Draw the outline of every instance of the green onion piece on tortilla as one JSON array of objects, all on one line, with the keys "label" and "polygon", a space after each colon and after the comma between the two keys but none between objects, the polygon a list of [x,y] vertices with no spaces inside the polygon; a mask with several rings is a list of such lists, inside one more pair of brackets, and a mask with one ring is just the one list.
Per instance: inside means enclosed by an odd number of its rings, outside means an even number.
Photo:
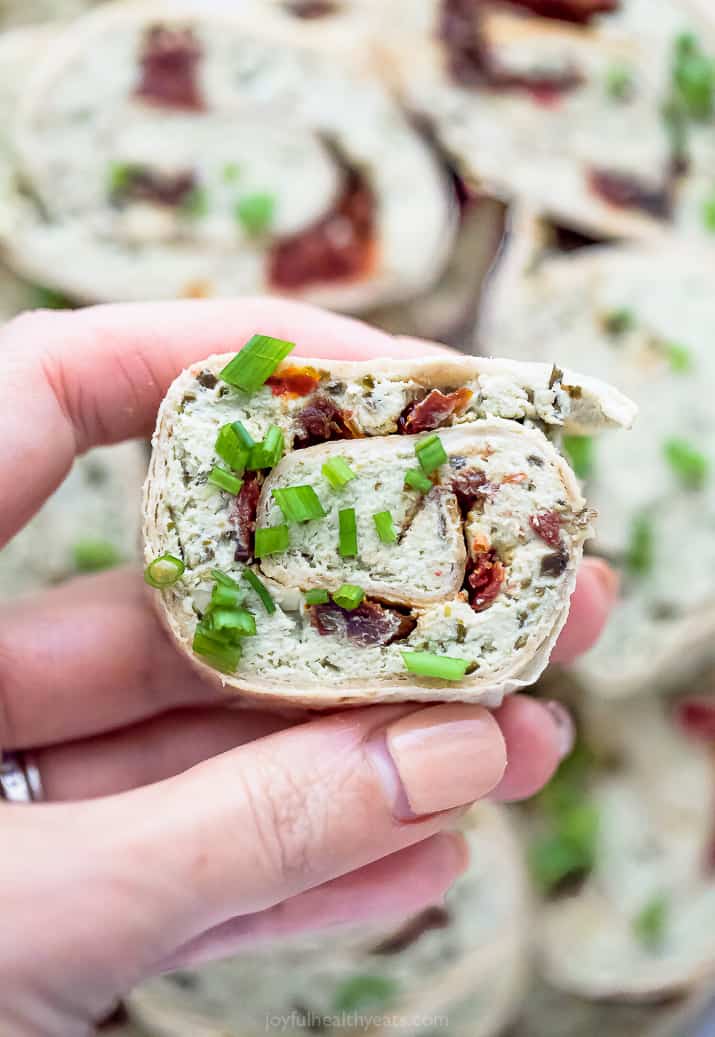
[{"label": "green onion piece on tortilla", "polygon": [[72,309],[77,306],[69,297],[55,290],[40,284],[30,284],[31,297],[31,301],[27,308],[38,309]]},{"label": "green onion piece on tortilla", "polygon": [[300,523],[325,517],[326,513],[313,487],[308,485],[281,488],[272,490],[272,495],[288,523]]},{"label": "green onion piece on tortilla", "polygon": [[365,595],[364,590],[356,585],[348,584],[344,584],[333,593],[332,597],[335,604],[346,610],[351,611],[358,607],[364,599]]},{"label": "green onion piece on tortilla", "polygon": [[713,92],[715,85],[715,72],[712,61],[702,49],[696,37],[691,33],[683,33],[677,37],[675,44],[672,71],[672,86],[674,95],[684,106],[689,117],[694,120],[705,120],[711,117],[713,110]]},{"label": "green onion piece on tortilla", "polygon": [[633,932],[639,942],[648,949],[655,950],[663,944],[668,917],[668,901],[664,894],[658,894],[647,902],[633,919],[632,924]]},{"label": "green onion piece on tortilla", "polygon": [[208,195],[204,187],[194,186],[184,197],[179,206],[179,211],[184,218],[191,219],[199,219],[205,216],[208,210]]},{"label": "green onion piece on tortilla", "polygon": [[254,555],[258,558],[286,551],[289,545],[289,533],[287,524],[255,530],[255,538]]},{"label": "green onion piece on tortilla", "polygon": [[415,447],[415,452],[421,467],[425,475],[429,475],[437,469],[448,460],[447,455],[439,435],[435,433],[426,437],[418,442]]},{"label": "green onion piece on tortilla", "polygon": [[565,453],[576,475],[582,479],[587,479],[593,470],[594,450],[594,443],[592,437],[584,436],[564,435],[562,442]]},{"label": "green onion piece on tortilla", "polygon": [[255,445],[255,441],[241,421],[236,421],[232,423],[232,427],[242,445],[249,450]]},{"label": "green onion piece on tortilla", "polygon": [[236,162],[227,162],[223,169],[223,176],[224,182],[231,184],[236,182],[240,176],[240,165]]},{"label": "green onion piece on tortilla", "polygon": [[249,450],[239,437],[233,424],[225,424],[219,431],[215,444],[215,450],[219,457],[226,462],[231,469],[239,476],[243,474],[249,457]]},{"label": "green onion piece on tortilla", "polygon": [[392,979],[383,975],[358,974],[342,982],[335,991],[334,998],[334,1010],[337,1015],[346,1013],[359,1015],[370,1013],[378,1013],[382,1010],[396,997],[398,990],[397,983]]},{"label": "green onion piece on tortilla", "polygon": [[702,207],[702,217],[705,228],[710,232],[715,233],[715,192],[713,192],[704,200]]},{"label": "green onion piece on tortilla", "polygon": [[244,197],[238,201],[235,207],[235,218],[249,236],[258,236],[266,232],[270,227],[273,221],[276,205],[276,200],[274,196],[266,193],[256,193]]},{"label": "green onion piece on tortilla", "polygon": [[219,638],[202,622],[197,625],[194,635],[192,647],[194,652],[210,665],[221,672],[231,674],[236,671],[242,654],[240,643],[232,643]]},{"label": "green onion piece on tortilla", "polygon": [[415,675],[453,681],[459,681],[464,677],[469,664],[467,660],[439,655],[429,652],[419,651],[417,652],[401,652],[407,670]]},{"label": "green onion piece on tortilla", "polygon": [[685,487],[691,489],[702,489],[707,477],[709,466],[708,460],[704,454],[686,440],[677,438],[671,438],[664,443],[664,456]]},{"label": "green onion piece on tortilla", "polygon": [[341,509],[338,514],[339,524],[339,552],[342,557],[354,557],[358,554],[357,543],[357,530],[355,508]]},{"label": "green onion piece on tortilla", "polygon": [[356,473],[352,471],[347,461],[342,457],[333,457],[322,465],[322,473],[334,489],[339,490],[356,477]]},{"label": "green onion piece on tortilla", "polygon": [[649,516],[644,513],[634,518],[631,525],[625,559],[628,570],[632,573],[638,575],[644,575],[652,568],[654,556],[654,535],[652,522]]},{"label": "green onion piece on tortilla", "polygon": [[432,489],[433,485],[429,478],[419,469],[408,469],[405,474],[405,486],[423,493],[427,493]]},{"label": "green onion piece on tortilla", "polygon": [[220,488],[233,495],[237,495],[242,487],[242,481],[227,470],[218,466],[214,466],[208,476],[208,482]]},{"label": "green onion piece on tortilla", "polygon": [[676,343],[665,342],[662,347],[672,370],[677,373],[684,373],[692,369],[693,364],[691,352],[686,347]]},{"label": "green onion piece on tortilla", "polygon": [[234,637],[252,636],[256,634],[256,627],[255,618],[252,613],[243,608],[213,608],[210,615],[210,628],[225,639],[232,641]]},{"label": "green onion piece on tortilla", "polygon": [[155,559],[146,567],[144,575],[145,582],[151,586],[159,589],[173,584],[184,574],[185,566],[182,560],[166,552]]},{"label": "green onion piece on tortilla", "polygon": [[624,307],[619,307],[604,314],[602,318],[602,323],[604,331],[609,335],[616,337],[621,335],[635,327],[635,316],[632,310]]},{"label": "green onion piece on tortilla", "polygon": [[275,425],[270,425],[263,440],[252,447],[249,456],[248,469],[252,471],[266,469],[274,467],[282,457],[284,446],[284,438],[281,429]]},{"label": "green onion piece on tortilla", "polygon": [[96,572],[110,568],[120,563],[121,557],[117,547],[107,540],[86,538],[78,541],[73,546],[73,557],[75,569],[81,572]]},{"label": "green onion piece on tortilla", "polygon": [[606,91],[608,96],[612,99],[618,101],[626,101],[632,97],[634,89],[634,83],[633,70],[626,65],[621,63],[612,65],[607,71],[606,80]]},{"label": "green onion piece on tortilla", "polygon": [[266,587],[257,575],[251,569],[247,568],[243,570],[243,577],[260,599],[267,613],[272,615],[276,610],[276,606],[269,592]]},{"label": "green onion piece on tortilla", "polygon": [[316,605],[328,603],[329,599],[328,591],[324,589],[312,589],[305,592],[305,601],[307,605]]},{"label": "green onion piece on tortilla", "polygon": [[373,514],[373,519],[379,538],[382,543],[389,544],[397,542],[397,534],[394,528],[392,516],[388,510]]},{"label": "green onion piece on tortilla", "polygon": [[220,373],[220,378],[232,386],[249,393],[254,392],[263,386],[267,380],[294,348],[294,343],[269,336],[255,334]]},{"label": "green onion piece on tortilla", "polygon": [[245,592],[241,590],[238,586],[228,586],[222,583],[216,583],[212,591],[211,603],[212,607],[221,608],[236,608],[242,605],[245,598]]}]

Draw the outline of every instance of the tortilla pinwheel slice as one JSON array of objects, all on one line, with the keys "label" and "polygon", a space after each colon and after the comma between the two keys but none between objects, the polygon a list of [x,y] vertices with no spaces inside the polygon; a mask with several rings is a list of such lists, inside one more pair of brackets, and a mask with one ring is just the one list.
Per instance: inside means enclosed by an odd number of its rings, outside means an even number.
[{"label": "tortilla pinwheel slice", "polygon": [[712,286],[715,268],[711,252],[670,243],[668,254],[647,247],[589,248],[564,256],[540,252],[534,223],[524,220],[512,239],[514,247],[494,279],[479,338],[484,349],[496,344],[514,358],[546,361],[556,356],[621,386],[639,404],[639,416],[626,447],[609,433],[590,443],[567,441],[578,474],[585,479],[589,497],[600,514],[594,549],[622,569],[621,600],[597,645],[578,664],[579,677],[601,696],[618,697],[676,687],[712,659],[715,640],[715,537],[715,443],[712,402],[715,385],[715,358],[711,346],[715,320]]},{"label": "tortilla pinwheel slice", "polygon": [[544,433],[566,427],[577,433],[630,424],[635,411],[629,401],[607,386],[555,368],[490,360],[450,359],[361,363],[284,359],[292,344],[256,335],[236,357],[216,356],[194,365],[173,383],[160,409],[144,501],[147,580],[162,591],[159,607],[182,650],[245,696],[317,707],[368,701],[462,699],[492,703],[537,678],[562,627],[591,516],[570,469]]},{"label": "tortilla pinwheel slice", "polygon": [[348,48],[345,33],[285,15],[263,3],[224,7],[154,2],[110,5],[77,21],[57,37],[27,86],[16,132],[22,190],[3,232],[8,258],[17,270],[82,300],[116,300],[270,292],[303,298],[338,309],[359,310],[412,296],[438,278],[450,252],[457,217],[452,190],[440,164],[374,74],[365,47]]},{"label": "tortilla pinwheel slice", "polygon": [[401,1031],[410,1037],[425,1032],[425,1020],[449,1019],[449,1032],[458,1037],[497,1037],[518,1013],[528,973],[527,946],[531,904],[521,853],[508,815],[503,809],[484,803],[466,817],[465,834],[472,854],[469,868],[447,895],[446,901],[406,920],[388,919],[378,925],[329,932],[257,947],[235,959],[160,977],[135,991],[128,1000],[129,1014],[151,1037],[256,1037],[264,1031],[266,1017],[281,1017],[281,1028],[295,1037],[309,1029],[338,1030],[354,1037],[369,1027],[369,1033],[387,1034],[394,1028],[390,1021],[399,1016]]},{"label": "tortilla pinwheel slice", "polygon": [[[704,209],[712,195],[715,166],[712,57],[715,38],[711,27],[685,5],[667,4],[666,19],[647,17],[645,7],[631,4],[503,4],[470,0],[423,0],[405,5],[405,21],[415,32],[386,33],[386,46],[404,102],[429,122],[438,141],[469,183],[507,199],[520,198],[563,223],[603,237],[653,238],[673,227],[686,234],[705,238],[713,233]],[[700,74],[699,87],[692,86],[694,71]]]}]

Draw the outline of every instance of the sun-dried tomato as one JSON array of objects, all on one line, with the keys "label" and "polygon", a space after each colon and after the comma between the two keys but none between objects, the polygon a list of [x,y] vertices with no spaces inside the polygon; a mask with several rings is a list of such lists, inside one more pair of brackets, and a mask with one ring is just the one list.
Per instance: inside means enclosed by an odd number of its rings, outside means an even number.
[{"label": "sun-dried tomato", "polygon": [[230,518],[236,534],[236,543],[235,560],[243,562],[249,561],[253,557],[254,535],[256,526],[258,502],[260,497],[261,487],[261,481],[257,475],[249,473],[244,476],[243,485],[233,504]]},{"label": "sun-dried tomato", "polygon": [[398,420],[398,432],[406,434],[415,434],[433,430],[447,423],[452,416],[461,414],[467,406],[473,394],[470,389],[463,387],[445,395],[438,389],[431,390],[422,400],[411,403],[405,409]]},{"label": "sun-dried tomato", "polygon": [[503,564],[500,560],[495,549],[491,549],[468,560],[466,581],[471,607],[477,612],[482,611],[491,605],[500,592],[505,576],[505,569]]},{"label": "sun-dried tomato", "polygon": [[346,638],[353,643],[362,647],[382,646],[407,636],[415,626],[415,620],[403,613],[371,601],[363,601],[357,608],[350,610],[343,609],[332,601],[326,604],[311,606],[311,622],[321,635],[335,635]]},{"label": "sun-dried tomato", "polygon": [[558,547],[561,542],[561,531],[562,517],[557,511],[545,511],[543,512],[538,512],[530,516],[529,523],[534,532],[544,541],[552,547]]}]

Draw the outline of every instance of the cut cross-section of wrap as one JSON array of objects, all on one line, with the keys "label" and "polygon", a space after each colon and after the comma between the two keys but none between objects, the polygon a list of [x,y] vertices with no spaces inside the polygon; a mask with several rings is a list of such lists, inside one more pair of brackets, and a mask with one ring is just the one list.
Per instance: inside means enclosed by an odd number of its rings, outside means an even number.
[{"label": "cut cross-section of wrap", "polygon": [[573,473],[545,433],[565,427],[577,433],[630,424],[635,410],[627,399],[602,384],[556,368],[491,360],[446,359],[372,364],[316,360],[284,361],[267,380],[264,347],[284,357],[283,343],[257,338],[237,358],[213,357],[193,366],[174,382],[160,410],[145,497],[145,548],[149,582],[162,588],[161,609],[180,646],[202,665],[213,666],[225,684],[246,694],[319,707],[372,700],[457,699],[490,702],[537,679],[562,626],[591,517]]},{"label": "cut cross-section of wrap", "polygon": [[449,255],[457,218],[453,192],[440,164],[374,73],[367,52],[353,35],[289,16],[277,6],[247,3],[235,10],[196,3],[176,5],[158,2],[112,5],[77,21],[56,39],[27,86],[16,132],[23,191],[4,237],[10,259],[17,269],[84,300],[110,300],[271,292],[306,298],[334,308],[356,310],[412,296],[437,279]]}]

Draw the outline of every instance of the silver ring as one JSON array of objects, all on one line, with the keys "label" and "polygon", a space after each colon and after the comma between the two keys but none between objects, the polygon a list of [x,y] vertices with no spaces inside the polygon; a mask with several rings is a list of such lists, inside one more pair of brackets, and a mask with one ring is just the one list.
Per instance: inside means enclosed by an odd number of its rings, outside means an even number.
[{"label": "silver ring", "polygon": [[41,778],[38,767],[30,754],[7,751],[0,753],[0,799],[13,804],[37,802],[43,800],[43,792]]}]

